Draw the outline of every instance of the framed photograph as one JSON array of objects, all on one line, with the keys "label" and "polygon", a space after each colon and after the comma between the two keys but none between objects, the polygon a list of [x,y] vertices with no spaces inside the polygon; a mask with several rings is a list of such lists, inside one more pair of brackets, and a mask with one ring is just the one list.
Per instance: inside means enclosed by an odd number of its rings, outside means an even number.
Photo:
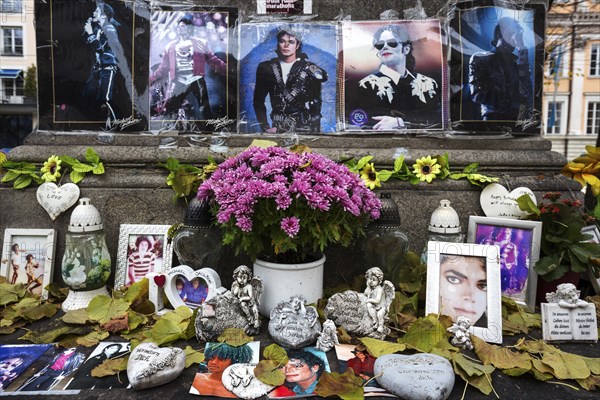
[{"label": "framed photograph", "polygon": [[172,245],[168,242],[167,233],[170,225],[144,225],[122,224],[120,230],[117,257],[117,268],[115,278],[115,287],[128,286],[143,279],[149,272],[166,272],[171,268],[172,260]]},{"label": "framed photograph", "polygon": [[288,132],[304,134],[327,133],[336,132],[336,77],[338,46],[337,33],[337,25],[333,23],[293,23],[274,22],[241,24],[240,33],[240,133],[283,133]]},{"label": "framed photograph", "polygon": [[34,295],[43,299],[47,299],[49,293],[44,288],[52,282],[56,237],[54,229],[20,229],[6,228],[4,234],[2,257],[0,267],[1,276],[5,277],[8,283],[14,284],[21,283],[27,285],[27,290]]},{"label": "framed photograph", "polygon": [[527,4],[483,0],[459,2],[450,22],[449,33],[451,43],[450,66],[450,91],[451,125],[454,131],[487,131],[494,134],[519,133],[540,134],[541,123],[544,53],[545,7],[543,3],[527,2]]},{"label": "framed photograph", "polygon": [[237,40],[236,36],[238,15],[237,8],[224,8],[212,7],[208,9],[187,6],[183,9],[164,6],[154,6],[151,11],[149,74],[150,90],[150,128],[154,130],[184,130],[188,132],[208,131],[237,132]]},{"label": "framed photograph", "polygon": [[173,309],[184,305],[194,309],[200,307],[204,302],[219,294],[225,293],[226,289],[221,286],[221,281],[217,272],[210,268],[203,268],[199,270],[194,270],[190,267],[185,265],[180,265],[169,270],[166,274],[166,280],[164,286],[164,291]]},{"label": "framed photograph", "polygon": [[138,131],[148,129],[147,117],[148,69],[147,65],[149,32],[147,5],[138,1],[107,0],[100,2],[93,0],[35,0],[38,82],[39,129],[59,131],[82,130],[125,131]]},{"label": "framed photograph", "polygon": [[495,343],[502,343],[502,325],[500,279],[499,256],[499,247],[495,245],[487,245],[429,241],[428,246],[426,300],[426,315],[432,313],[448,315],[455,323],[460,315],[468,318],[471,324],[469,332],[488,342]]},{"label": "framed photograph", "polygon": [[356,22],[342,21],[342,52],[340,58],[342,65],[343,77],[340,81],[343,102],[341,120],[345,131],[373,132],[382,131],[402,133],[418,130],[443,129],[447,117],[444,92],[446,87],[446,65],[443,55],[440,21],[435,20],[415,21],[360,21]]},{"label": "framed photograph", "polygon": [[470,216],[467,237],[467,242],[473,243],[498,245],[500,249],[500,261],[501,289],[502,295],[511,298],[519,304],[528,308],[532,313],[535,309],[535,302],[538,276],[533,267],[539,259],[541,242],[542,222],[490,217]]},{"label": "framed photograph", "polygon": [[375,379],[371,379],[374,377],[374,365],[377,358],[371,355],[364,344],[360,343],[356,345],[350,344],[343,344],[335,345],[335,351],[339,367],[339,372],[343,373],[349,369],[352,370],[355,375],[363,380],[364,397],[373,397],[377,396],[392,397],[397,397],[381,388]]},{"label": "framed photograph", "polygon": [[[598,226],[594,225],[590,225],[583,228],[581,233],[591,235],[591,237],[587,242],[593,243],[600,244],[600,232]],[[592,285],[596,293],[600,295],[600,270],[597,268],[592,268],[590,267],[588,271],[589,278]]]},{"label": "framed photograph", "polygon": [[100,342],[86,360],[79,368],[74,376],[70,381],[66,388],[70,390],[81,389],[100,389],[123,388],[127,388],[128,384],[127,374],[110,375],[102,378],[92,376],[92,370],[107,360],[116,360],[124,357],[130,353],[130,343],[126,342]]}]

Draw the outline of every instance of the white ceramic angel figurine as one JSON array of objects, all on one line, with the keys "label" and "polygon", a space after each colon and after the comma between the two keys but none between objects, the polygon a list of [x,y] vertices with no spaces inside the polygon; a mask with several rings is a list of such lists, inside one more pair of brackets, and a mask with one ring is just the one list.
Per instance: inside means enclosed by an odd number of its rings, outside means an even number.
[{"label": "white ceramic angel figurine", "polygon": [[580,299],[580,291],[576,289],[575,285],[571,283],[558,284],[556,292],[547,293],[546,298],[549,303],[558,303],[559,307],[570,308],[586,307],[589,304],[585,301]]},{"label": "white ceramic angel figurine", "polygon": [[447,328],[447,331],[454,334],[454,336],[451,340],[452,345],[465,349],[473,350],[473,346],[470,337],[469,331],[470,325],[470,321],[467,317],[463,316],[459,316],[456,322],[449,328]]},{"label": "white ceramic angel figurine", "polygon": [[253,277],[250,269],[246,265],[241,265],[234,270],[233,275],[234,281],[231,288],[233,295],[237,297],[240,303],[240,306],[248,321],[249,325],[259,329],[260,323],[258,312],[258,301],[262,292],[262,281],[257,277]]},{"label": "white ceramic angel figurine", "polygon": [[[364,292],[364,293],[367,298],[367,311],[373,323],[373,329],[380,333],[384,332],[384,326],[385,318],[394,295],[394,289],[392,284],[388,281],[384,282],[382,270],[376,266],[366,271],[365,275],[367,283],[367,287]],[[391,297],[390,299],[389,286],[391,286]]]},{"label": "white ceramic angel figurine", "polygon": [[328,318],[323,324],[322,332],[320,333],[316,344],[316,348],[321,351],[326,352],[330,351],[335,345],[339,345],[338,337],[337,336],[336,327],[333,321]]}]

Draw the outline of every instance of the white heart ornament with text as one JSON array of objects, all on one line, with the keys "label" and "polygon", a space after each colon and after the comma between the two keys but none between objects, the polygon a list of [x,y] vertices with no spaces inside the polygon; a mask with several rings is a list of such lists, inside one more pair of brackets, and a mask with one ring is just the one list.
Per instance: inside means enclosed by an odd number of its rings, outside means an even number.
[{"label": "white heart ornament with text", "polygon": [[76,203],[80,195],[80,189],[76,184],[68,183],[58,187],[55,183],[47,182],[40,185],[37,191],[37,199],[40,204],[48,213],[52,220],[55,220],[57,216],[68,209]]},{"label": "white heart ornament with text", "polygon": [[513,190],[509,193],[505,187],[496,183],[491,183],[482,190],[480,197],[480,204],[484,212],[487,217],[500,217],[514,219],[520,219],[526,216],[527,212],[521,210],[518,205],[516,199],[525,194],[529,195],[532,201],[536,204],[536,198],[534,194],[529,188],[523,187],[519,187]]}]

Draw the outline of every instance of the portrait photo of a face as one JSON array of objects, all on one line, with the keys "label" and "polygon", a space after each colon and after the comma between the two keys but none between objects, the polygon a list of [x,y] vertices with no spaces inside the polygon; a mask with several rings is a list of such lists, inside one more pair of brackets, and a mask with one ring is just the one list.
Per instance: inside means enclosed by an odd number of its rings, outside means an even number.
[{"label": "portrait photo of a face", "polygon": [[337,45],[336,35],[337,29],[335,24],[300,23],[286,24],[280,23],[262,23],[242,24],[240,32],[240,133],[284,133],[289,132],[310,134],[336,132],[336,91]]},{"label": "portrait photo of a face", "polygon": [[487,327],[486,313],[487,307],[487,274],[485,257],[476,257],[460,255],[440,254],[440,280],[439,284],[440,306],[440,313],[450,316],[455,323],[459,316],[467,317],[473,326]]},{"label": "portrait photo of a face", "polygon": [[11,383],[31,365],[36,360],[52,346],[49,344],[38,344],[36,345],[0,345],[0,392],[7,391]]},{"label": "portrait photo of a face", "polygon": [[288,362],[281,368],[285,375],[285,380],[283,385],[277,387],[268,394],[268,398],[284,398],[305,397],[310,395],[314,395],[319,379],[325,371],[330,372],[329,364],[325,353],[312,347],[309,347],[298,350],[287,350]]},{"label": "portrait photo of a face", "polygon": [[384,131],[402,133],[410,130],[425,129],[442,129],[446,120],[443,99],[445,64],[443,58],[440,23],[436,19],[426,21],[376,21],[342,22],[343,60],[343,114],[344,129],[351,131]]},{"label": "portrait photo of a face", "polygon": [[149,69],[151,129],[167,128],[176,126],[180,129],[185,128],[194,131],[203,129],[209,131],[226,128],[235,129],[234,124],[226,123],[217,126],[209,121],[235,118],[237,91],[234,61],[231,56],[235,50],[230,37],[237,20],[237,11],[233,9],[226,9],[171,11],[158,8],[152,10]]}]

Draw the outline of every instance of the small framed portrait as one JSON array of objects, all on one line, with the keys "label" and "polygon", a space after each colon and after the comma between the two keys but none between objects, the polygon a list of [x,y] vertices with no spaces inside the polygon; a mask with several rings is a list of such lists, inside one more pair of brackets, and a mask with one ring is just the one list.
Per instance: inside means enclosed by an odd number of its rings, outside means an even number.
[{"label": "small framed portrait", "polygon": [[[588,273],[591,284],[597,294],[600,294],[600,267],[597,263],[594,267],[589,267]],[[600,232],[598,226],[594,225],[590,225],[582,228],[582,234],[590,235],[590,239],[586,242],[598,244],[600,243]]]},{"label": "small framed portrait", "polygon": [[5,277],[8,283],[13,284],[21,283],[27,285],[27,290],[34,295],[46,300],[49,292],[44,288],[52,282],[56,237],[54,229],[20,229],[6,228],[4,234],[2,257],[0,267],[1,276]]},{"label": "small framed portrait", "polygon": [[429,241],[428,246],[426,304],[426,314],[434,313],[449,316],[455,323],[460,316],[468,318],[471,325],[469,332],[488,342],[495,343],[502,343],[502,325],[499,256],[499,247],[495,245],[485,245]]},{"label": "small framed portrait", "polygon": [[225,370],[230,366],[236,364],[248,364],[255,365],[259,363],[260,349],[260,342],[255,341],[239,346],[232,346],[226,343],[214,342],[207,342],[204,349],[205,361],[200,364],[190,389],[189,393],[199,395],[203,398],[206,396],[213,396],[225,398],[238,398],[234,394],[227,389],[224,384],[224,380],[231,378],[224,374]]},{"label": "small framed portrait", "polygon": [[485,131],[496,134],[515,133],[540,134],[541,123],[544,55],[545,6],[543,2],[522,4],[484,0],[459,2],[450,24],[451,53],[450,58],[450,90],[451,126],[455,132]]},{"label": "small framed portrait", "polygon": [[93,0],[72,1],[68,0],[35,0],[35,13],[37,49],[39,129],[59,131],[77,130],[118,131],[140,131],[148,128],[146,99],[148,83],[147,50],[149,23],[146,4],[136,1],[107,0],[100,2]]},{"label": "small framed portrait", "polygon": [[171,267],[172,259],[172,247],[167,238],[167,233],[170,225],[143,225],[121,224],[120,229],[117,259],[117,267],[115,279],[115,287],[128,286],[143,279],[148,273],[168,271]]},{"label": "small framed portrait", "polygon": [[343,103],[341,120],[345,131],[376,132],[383,131],[399,133],[421,130],[442,130],[446,119],[445,101],[445,65],[442,46],[440,21],[436,20],[417,21],[363,21],[342,23],[342,55],[340,61],[342,65],[343,77],[340,81]]},{"label": "small framed portrait", "polygon": [[206,131],[237,132],[237,66],[236,62],[237,46],[236,36],[238,12],[236,8],[213,8],[207,9],[188,7],[184,9],[161,6],[154,6],[151,11],[149,73],[150,93],[150,128],[154,130],[184,130],[190,132]]},{"label": "small framed portrait", "polygon": [[374,376],[374,365],[377,358],[371,355],[364,344],[360,343],[356,345],[348,344],[343,344],[335,345],[335,351],[339,367],[339,372],[343,373],[349,369],[351,369],[355,375],[363,380],[364,397],[384,396],[388,396],[392,397],[393,395],[380,387],[376,380],[372,379]]},{"label": "small framed portrait", "polygon": [[535,310],[535,300],[537,288],[537,280],[538,276],[533,267],[539,259],[541,240],[542,222],[490,217],[470,216],[467,237],[467,241],[471,243],[498,245],[500,250],[500,278],[502,295],[510,298],[527,308],[532,312]]},{"label": "small framed portrait", "polygon": [[226,289],[222,287],[220,278],[216,271],[210,268],[203,268],[198,270],[194,270],[190,267],[185,265],[180,265],[169,270],[166,274],[166,280],[164,286],[164,291],[173,309],[184,305],[193,309],[197,308],[213,297],[218,294],[224,293]]},{"label": "small framed portrait", "polygon": [[240,31],[240,133],[284,133],[288,132],[304,134],[329,133],[336,132],[336,76],[338,45],[337,34],[337,25],[332,23],[256,23],[242,24]]},{"label": "small framed portrait", "polygon": [[9,388],[10,384],[30,366],[35,361],[45,353],[52,345],[48,344],[28,344],[26,345],[0,345],[0,392],[12,391]]}]

